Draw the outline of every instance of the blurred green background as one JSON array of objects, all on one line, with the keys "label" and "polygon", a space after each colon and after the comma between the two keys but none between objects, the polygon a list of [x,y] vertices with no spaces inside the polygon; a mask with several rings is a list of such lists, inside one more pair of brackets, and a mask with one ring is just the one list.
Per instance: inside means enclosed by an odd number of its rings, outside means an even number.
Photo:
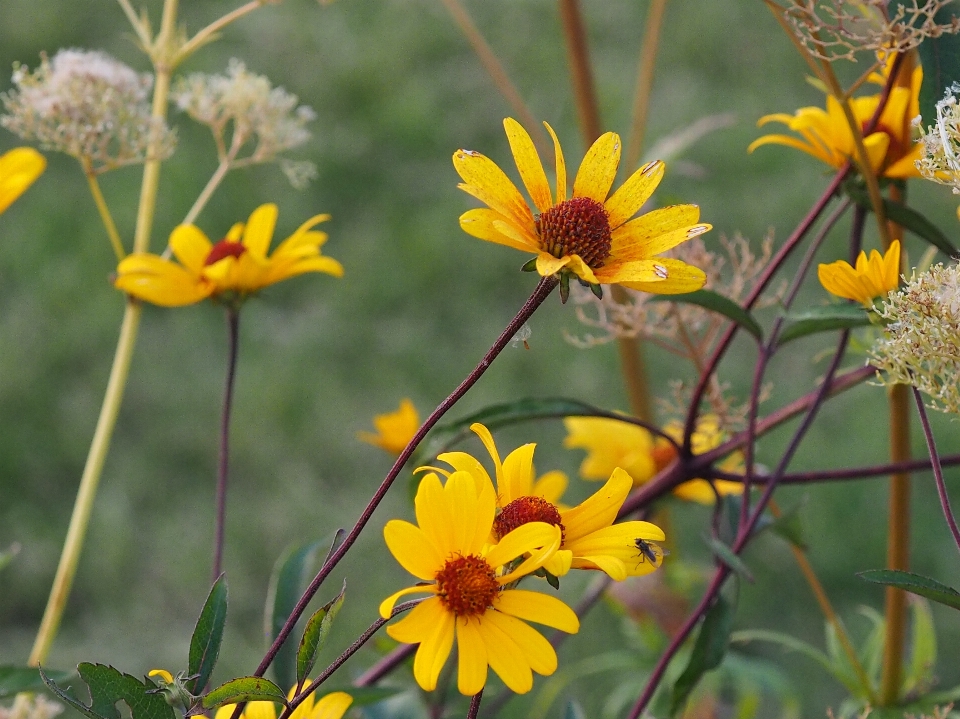
[{"label": "blurred green background", "polygon": [[[272,564],[285,548],[350,525],[390,465],[390,457],[354,436],[408,395],[425,414],[466,375],[532,289],[536,278],[518,272],[523,255],[464,235],[456,218],[474,203],[460,191],[449,157],[459,146],[479,150],[511,169],[501,121],[510,112],[438,0],[341,0],[325,8],[310,0],[287,0],[243,18],[185,64],[181,71],[223,72],[232,56],[296,94],[318,113],[310,143],[290,155],[317,163],[320,177],[305,192],[292,191],[275,165],[232,173],[197,222],[213,238],[265,201],[280,204],[279,239],[317,211],[333,213],[325,252],[345,264],[344,279],[308,275],[271,288],[244,308],[234,417],[226,567],[232,597],[219,678],[252,672],[263,652],[262,609]],[[44,606],[109,370],[124,302],[108,282],[114,259],[76,161],[52,154],[47,172],[0,220],[0,549],[18,541],[23,551],[0,575],[0,664],[25,662]],[[223,312],[209,303],[177,310],[147,307],[130,379],[72,597],[48,664],[65,668],[84,660],[109,663],[136,675],[154,667],[183,668],[192,625],[208,589],[217,440],[226,346]],[[714,228],[706,244],[740,230],[756,245],[771,227],[782,241],[826,185],[824,169],[808,156],[777,146],[746,155],[759,116],[823,101],[805,79],[806,68],[763,5],[753,0],[719,3],[678,0],[668,7],[650,115],[648,144],[711,113],[734,112],[738,123],[703,139],[684,158],[703,167],[702,178],[668,171],[660,197],[698,203]],[[801,503],[814,566],[856,637],[869,629],[857,606],[881,607],[882,591],[857,579],[853,572],[883,566],[886,484],[884,479],[785,490],[781,505]],[[451,415],[459,417],[496,401],[562,395],[626,410],[615,344],[581,351],[564,339],[585,331],[554,297],[531,321],[530,351],[509,348]],[[583,154],[555,2],[471,2],[466,3],[533,110],[558,130],[572,171]],[[39,53],[74,47],[105,50],[143,72],[149,69],[118,6],[109,0],[2,0],[0,67],[39,63]],[[757,583],[741,587],[737,627],[779,629],[822,646],[823,621],[783,541],[765,536],[746,553]],[[373,620],[379,600],[409,580],[383,547],[380,531],[387,518],[411,515],[402,480],[317,600],[326,601],[346,576],[349,596],[326,656],[330,659]],[[626,136],[646,3],[584,0],[604,126]],[[799,470],[882,462],[886,452],[884,391],[865,385],[830,403],[791,466]],[[159,250],[217,164],[208,132],[172,111],[180,137],[179,151],[164,167],[152,248]],[[912,552],[916,570],[956,585],[958,565],[929,474],[918,474],[914,488]],[[794,343],[771,366],[772,393],[765,412],[809,389],[826,364],[812,358],[834,340],[825,336]],[[763,646],[802,694],[804,714],[815,716],[842,699],[843,689],[805,659]],[[563,450],[561,424],[544,422],[497,434],[502,451],[537,440],[538,469],[575,470],[583,454]],[[603,604],[561,652],[561,664],[623,645],[619,617]],[[103,177],[104,189],[125,239],[131,237],[141,170],[129,168]],[[943,688],[960,682],[960,628],[954,615],[935,607],[942,654],[936,674]],[[683,558],[708,563],[701,539],[709,511],[676,504],[674,528]],[[945,188],[914,181],[910,200],[955,237],[954,201]],[[575,682],[570,690],[595,717],[618,677],[612,673]],[[745,394],[756,354],[741,341],[723,364],[723,379]],[[182,21],[194,32],[238,4],[210,0],[181,4]],[[665,396],[670,379],[689,376],[669,355],[649,351],[654,386]],[[942,452],[960,450],[959,426],[938,415],[934,420]],[[843,221],[819,254],[824,262],[846,255]],[[762,440],[759,461],[774,464],[786,433]],[[370,647],[342,670],[346,681],[378,656]],[[572,579],[561,594],[573,602],[584,582]],[[526,699],[514,701],[502,715],[524,716]],[[826,293],[811,284],[805,301],[823,304]],[[926,248],[911,237],[906,246],[914,259]],[[3,132],[0,152],[20,143]],[[860,68],[843,64],[840,74],[853,79]],[[156,25],[161,2],[146,3]],[[583,497],[596,486],[580,484],[573,491]],[[916,455],[926,451],[915,429]]]}]

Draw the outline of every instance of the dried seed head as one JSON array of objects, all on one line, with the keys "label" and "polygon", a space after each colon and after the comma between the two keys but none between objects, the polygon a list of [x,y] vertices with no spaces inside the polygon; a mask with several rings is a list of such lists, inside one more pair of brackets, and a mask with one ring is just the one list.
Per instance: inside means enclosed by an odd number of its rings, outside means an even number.
[{"label": "dried seed head", "polygon": [[160,119],[151,117],[149,93],[153,80],[151,75],[138,73],[102,51],[60,50],[50,61],[43,55],[40,67],[32,72],[22,66],[16,65],[12,78],[14,89],[0,95],[6,112],[0,119],[0,125],[27,140],[36,140],[46,149],[64,152],[80,160],[99,173],[125,165],[142,163],[147,160],[151,142],[155,139],[156,157],[162,159],[172,154],[176,140],[175,133]]},{"label": "dried seed head", "polygon": [[960,413],[960,266],[943,267],[942,263],[921,274],[914,274],[902,290],[890,294],[883,304],[880,314],[888,323],[883,335],[871,349],[872,364],[887,375],[877,377],[882,384],[908,383],[931,397],[931,408],[944,412]]},{"label": "dried seed head", "polygon": [[[241,61],[233,58],[229,63],[226,75],[212,75],[197,73],[179,79],[172,93],[173,101],[194,120],[210,127],[217,141],[223,161],[228,153],[232,153],[231,165],[235,167],[276,161],[282,152],[300,145],[309,140],[310,134],[305,125],[317,117],[309,106],[297,105],[299,98],[280,87],[274,88],[266,77],[249,72]],[[281,159],[282,169],[295,187],[302,187],[317,174],[312,163]],[[230,125],[230,138],[225,136]],[[240,152],[245,150],[247,154],[241,158]]]},{"label": "dried seed head", "polygon": [[917,167],[924,177],[939,183],[952,186],[954,194],[960,194],[960,104],[957,99],[960,94],[960,85],[954,84],[937,104],[935,124],[921,130],[924,155],[917,163]]}]

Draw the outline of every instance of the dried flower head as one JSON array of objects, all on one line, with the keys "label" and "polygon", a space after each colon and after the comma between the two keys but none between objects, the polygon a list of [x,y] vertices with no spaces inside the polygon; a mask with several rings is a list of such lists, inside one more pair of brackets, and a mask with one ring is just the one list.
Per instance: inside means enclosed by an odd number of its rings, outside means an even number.
[{"label": "dried flower head", "polygon": [[52,719],[63,712],[64,706],[40,694],[36,694],[22,700],[18,700],[18,704],[11,707],[0,707],[0,719]]},{"label": "dried flower head", "polygon": [[12,78],[14,89],[0,95],[6,112],[0,119],[0,125],[27,140],[36,140],[43,148],[63,152],[77,158],[91,171],[99,173],[125,165],[143,163],[148,157],[152,142],[158,159],[168,157],[175,147],[175,135],[161,119],[151,117],[149,93],[153,80],[151,75],[138,73],[102,51],[60,50],[51,61],[44,55],[39,67],[33,72],[16,64]]},{"label": "dried flower head", "polygon": [[939,10],[953,0],[910,0],[896,5],[893,12],[889,0],[794,0],[784,12],[796,35],[811,53],[820,58],[830,61],[844,59],[856,62],[857,52],[906,52],[916,47],[927,37],[938,37],[944,33],[957,33],[960,29],[960,18],[952,17],[949,22],[941,23],[935,17]]},{"label": "dried flower head", "polygon": [[921,274],[915,274],[903,289],[888,296],[879,312],[888,323],[883,335],[874,345],[871,351],[873,365],[887,374],[877,376],[882,384],[909,383],[931,397],[931,408],[945,412],[960,413],[960,267],[940,264]]},{"label": "dried flower head", "polygon": [[923,156],[915,164],[923,177],[953,187],[954,194],[960,194],[960,106],[957,101],[960,94],[960,85],[954,84],[936,106],[936,123],[922,131]]},{"label": "dried flower head", "polygon": [[[210,127],[213,132],[221,162],[228,162],[232,168],[278,160],[278,154],[307,142],[311,134],[304,126],[317,117],[310,107],[298,104],[298,98],[281,87],[274,88],[266,77],[248,72],[243,62],[233,58],[229,63],[226,75],[212,75],[197,73],[179,79],[172,93],[173,101],[194,120]],[[302,187],[317,174],[312,163],[281,159],[282,168],[294,187]],[[240,153],[245,147],[247,154],[241,158]]]}]

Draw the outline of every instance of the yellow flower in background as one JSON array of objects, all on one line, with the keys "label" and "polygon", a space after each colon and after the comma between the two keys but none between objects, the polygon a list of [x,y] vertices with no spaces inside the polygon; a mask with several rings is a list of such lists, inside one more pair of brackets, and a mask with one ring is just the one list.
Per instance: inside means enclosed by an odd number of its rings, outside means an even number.
[{"label": "yellow flower in background", "polygon": [[[548,473],[535,482],[533,458],[536,445],[532,443],[517,448],[501,462],[493,437],[484,425],[477,423],[470,426],[484,444],[495,466],[497,504],[499,511],[493,524],[493,541],[498,541],[512,531],[530,522],[545,522],[561,528],[562,541],[556,554],[543,565],[553,576],[564,576],[571,569],[602,570],[615,580],[622,581],[627,577],[648,574],[659,566],[661,557],[655,562],[644,561],[638,551],[636,541],[664,541],[664,534],[660,528],[648,522],[632,521],[613,524],[633,484],[629,474],[616,467],[603,487],[575,508],[565,507],[558,502],[567,484],[567,477],[561,472]],[[483,465],[473,456],[462,451],[440,454],[437,459],[471,475],[479,488],[492,486],[492,480]]]},{"label": "yellow flower in background", "polygon": [[[410,593],[430,594],[397,623],[387,626],[387,633],[397,641],[419,645],[414,661],[414,675],[421,688],[432,692],[456,639],[458,650],[457,682],[460,693],[473,696],[485,686],[489,666],[514,693],[526,693],[533,687],[532,671],[546,676],[557,670],[557,655],[547,640],[525,622],[532,621],[572,633],[580,630],[577,615],[559,599],[538,592],[503,588],[544,565],[561,544],[560,528],[541,522],[532,522],[512,531],[495,544],[489,543],[496,512],[496,497],[491,483],[479,485],[469,472],[454,471],[443,485],[437,474],[427,474],[420,483],[415,502],[417,525],[400,520],[390,520],[383,529],[387,546],[400,564],[421,581],[388,597],[379,607],[380,616],[388,619],[398,598]],[[530,555],[509,572],[505,567],[525,555]]]},{"label": "yellow flower in background", "polygon": [[0,156],[0,213],[4,212],[42,173],[46,166],[46,160],[42,154],[29,147],[19,147],[8,151]]},{"label": "yellow flower in background", "polygon": [[[655,438],[643,427],[612,419],[596,417],[567,417],[564,421],[568,434],[564,441],[564,447],[586,449],[587,455],[580,467],[580,477],[590,480],[602,479],[621,467],[633,479],[633,488],[644,484],[676,459],[676,448],[662,436]],[[706,415],[699,420],[691,441],[691,450],[695,456],[716,448],[726,438],[715,415]],[[716,494],[705,479],[692,479],[678,486],[673,493],[681,499],[712,505]],[[721,495],[742,492],[742,485],[737,482],[718,480],[713,483]],[[683,426],[678,422],[671,422],[663,430],[678,442],[682,440]],[[722,463],[721,468],[733,471],[742,463],[736,453]]]},{"label": "yellow flower in background", "polygon": [[357,435],[360,440],[381,448],[394,455],[399,455],[411,440],[420,426],[419,416],[411,400],[404,398],[395,412],[376,415],[373,420],[376,433],[358,431]]},{"label": "yellow flower in background", "polygon": [[542,277],[569,272],[590,285],[617,284],[643,291],[664,294],[687,293],[701,288],[706,280],[704,272],[677,259],[654,257],[712,229],[709,224],[699,224],[699,208],[695,205],[677,205],[658,209],[631,220],[658,187],[665,170],[661,161],[650,162],[636,171],[611,197],[607,197],[616,176],[621,154],[620,137],[611,131],[601,136],[589,149],[574,180],[572,198],[567,200],[565,159],[553,129],[544,123],[554,140],[557,174],[556,195],[552,192],[538,154],[526,130],[509,117],[503,123],[519,174],[536,210],[532,210],[515,185],[492,160],[477,152],[459,149],[453,156],[454,165],[463,180],[459,187],[489,207],[467,211],[460,218],[461,227],[471,236],[536,254],[536,269]]},{"label": "yellow flower in background", "polygon": [[344,268],[336,260],[321,255],[319,248],[328,240],[326,233],[311,229],[330,218],[328,214],[316,215],[305,222],[289,237],[280,243],[271,255],[267,255],[277,220],[278,210],[275,204],[263,204],[252,212],[247,223],[236,223],[224,239],[214,244],[195,225],[179,225],[171,234],[169,244],[179,263],[148,253],[131,254],[120,262],[114,284],[119,289],[133,296],[161,306],[181,306],[229,293],[242,297],[273,284],[307,272],[322,272],[338,277],[342,276]]},{"label": "yellow flower in background", "polygon": [[825,289],[835,296],[860,302],[866,306],[871,306],[875,298],[884,296],[898,287],[900,264],[900,243],[895,239],[882,257],[876,249],[872,250],[868,260],[865,250],[861,251],[854,267],[844,260],[818,265],[818,278]]},{"label": "yellow flower in background", "polygon": [[[914,163],[922,157],[922,144],[914,141],[911,121],[919,114],[919,93],[922,80],[922,67],[910,69],[908,63],[903,63],[900,75],[892,89],[874,131],[863,139],[872,170],[879,176],[902,179],[921,176]],[[748,148],[748,153],[763,145],[778,144],[798,149],[811,155],[832,167],[839,168],[848,160],[856,160],[856,151],[853,136],[840,104],[832,95],[826,97],[826,110],[816,107],[802,107],[795,114],[777,113],[761,117],[757,124],[762,126],[770,122],[780,122],[799,134],[801,138],[779,134],[766,135],[754,141]],[[879,104],[881,94],[850,99],[851,108],[856,119],[862,128],[871,120]],[[892,53],[881,75],[875,74],[873,80],[884,85],[893,57]]]},{"label": "yellow flower in background", "polygon": [[654,442],[649,432],[642,427],[617,420],[598,417],[566,417],[564,423],[567,433],[563,446],[569,449],[582,448],[588,452],[580,467],[580,477],[590,480],[606,480],[617,467],[626,471],[632,479],[634,488],[650,480],[658,472],[654,457]]},{"label": "yellow flower in background", "polygon": [[[313,694],[307,697],[291,714],[289,719],[341,719],[349,708],[353,699],[348,693],[337,691],[326,695],[316,701]],[[276,703],[268,701],[254,701],[246,704],[244,711],[240,714],[240,719],[277,719]],[[217,709],[214,719],[230,719],[237,705],[230,704]],[[288,693],[288,699],[292,699],[296,692],[295,685]]]}]

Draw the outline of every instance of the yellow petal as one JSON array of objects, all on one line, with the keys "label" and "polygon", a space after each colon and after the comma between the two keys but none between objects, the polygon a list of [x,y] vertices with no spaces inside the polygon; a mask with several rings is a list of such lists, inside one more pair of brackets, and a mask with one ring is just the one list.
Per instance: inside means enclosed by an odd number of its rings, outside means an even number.
[{"label": "yellow petal", "polygon": [[573,554],[570,550],[560,549],[548,560],[543,564],[543,568],[555,576],[560,577],[564,576],[569,572],[573,558]]},{"label": "yellow petal", "polygon": [[391,520],[384,526],[384,536],[386,544],[391,552],[404,569],[420,579],[427,581],[433,581],[437,572],[443,567],[444,559],[435,546],[420,528],[402,520]]},{"label": "yellow petal", "polygon": [[445,493],[439,478],[436,474],[428,474],[421,479],[415,499],[415,511],[418,525],[426,537],[435,548],[440,557],[445,558],[454,546],[454,536],[449,517],[449,510]]},{"label": "yellow petal", "polygon": [[578,254],[569,255],[569,261],[566,267],[570,270],[578,277],[584,281],[593,284],[598,284],[599,282],[593,271],[583,260]]},{"label": "yellow petal", "polygon": [[118,276],[114,282],[115,287],[133,296],[160,306],[182,306],[195,303],[210,296],[215,288],[213,284],[196,277],[180,266],[154,255],[130,255],[122,261],[118,267]]},{"label": "yellow petal", "polygon": [[540,159],[534,144],[525,129],[515,120],[507,117],[504,121],[504,128],[521,178],[534,204],[541,213],[551,208],[553,204],[549,185]]},{"label": "yellow petal", "polygon": [[459,187],[521,227],[533,227],[533,217],[529,207],[513,183],[494,162],[480,153],[459,149],[453,156],[454,167],[464,181]]},{"label": "yellow petal", "polygon": [[247,704],[243,714],[245,719],[276,719],[277,714],[273,701],[254,701]]},{"label": "yellow petal", "polygon": [[488,663],[486,647],[480,635],[480,621],[475,618],[458,618],[456,624],[458,657],[458,689],[463,695],[471,696],[479,692],[486,684]]},{"label": "yellow petal", "polygon": [[557,470],[545,473],[538,478],[534,484],[532,494],[552,503],[557,504],[564,494],[569,483],[567,475],[564,472]]},{"label": "yellow petal", "polygon": [[455,617],[452,613],[444,611],[438,614],[431,633],[425,637],[421,643],[414,660],[414,676],[421,688],[427,691],[433,691],[436,687],[439,675],[450,653],[455,636]]},{"label": "yellow petal", "polygon": [[552,596],[527,590],[514,589],[503,591],[494,602],[494,609],[517,618],[545,625],[571,634],[579,631],[580,623],[576,613],[562,601]]},{"label": "yellow petal", "polygon": [[610,228],[615,230],[636,214],[657,188],[663,177],[665,170],[665,164],[658,160],[647,163],[634,172],[628,180],[608,199],[604,205],[607,212]]},{"label": "yellow petal", "polygon": [[873,171],[882,174],[881,170],[890,144],[890,136],[884,132],[876,132],[864,138],[863,142]]},{"label": "yellow petal", "polygon": [[247,250],[256,257],[263,258],[267,255],[274,231],[278,214],[277,204],[272,203],[265,203],[254,210],[251,214],[245,227],[242,241]]},{"label": "yellow petal", "polygon": [[524,659],[531,669],[539,674],[547,676],[555,672],[557,668],[557,658],[556,653],[550,643],[539,632],[515,617],[496,611],[485,613],[483,621],[494,625],[505,634],[513,638],[523,655]]},{"label": "yellow petal", "polygon": [[633,484],[631,477],[622,469],[618,467],[613,472],[605,484],[597,491],[578,506],[561,513],[565,534],[564,547],[569,549],[575,540],[599,529],[610,525],[615,519]]},{"label": "yellow petal", "polygon": [[437,459],[452,466],[455,471],[465,471],[471,474],[474,478],[478,493],[480,492],[484,483],[488,484],[492,486],[492,482],[486,470],[480,462],[470,454],[463,452],[449,452],[438,455]]},{"label": "yellow petal", "polygon": [[523,251],[536,251],[536,246],[529,243],[519,241],[497,229],[493,224],[497,221],[506,219],[498,212],[488,208],[477,208],[468,211],[461,215],[459,220],[461,228],[468,234],[481,239],[514,248]]},{"label": "yellow petal", "polygon": [[586,197],[592,199],[599,204],[603,204],[616,176],[620,159],[621,145],[619,136],[612,132],[607,132],[595,141],[586,154],[581,164],[574,182],[573,197]]},{"label": "yellow petal", "polygon": [[611,256],[624,259],[646,259],[666,251],[691,238],[687,236],[687,231],[699,221],[700,209],[695,205],[675,205],[654,210],[641,216],[614,230],[611,234]]},{"label": "yellow petal", "polygon": [[520,497],[533,495],[533,457],[536,446],[535,442],[519,447],[508,455],[502,464],[502,480],[498,487],[498,491],[501,507]]},{"label": "yellow petal", "polygon": [[394,623],[387,626],[387,632],[391,637],[400,642],[414,644],[421,643],[425,637],[431,634],[439,623],[445,621],[444,617],[450,615],[440,599],[435,596],[426,599],[417,605]]},{"label": "yellow petal", "polygon": [[544,277],[550,276],[556,274],[561,269],[570,263],[571,259],[569,255],[561,258],[557,258],[542,252],[537,256],[536,266],[538,273]]},{"label": "yellow petal", "polygon": [[214,245],[200,229],[193,225],[179,225],[172,232],[169,239],[169,244],[173,253],[185,268],[190,270],[193,274],[198,275],[202,272],[207,258]]},{"label": "yellow petal", "polygon": [[529,692],[533,685],[533,679],[531,669],[525,658],[522,650],[514,639],[498,627],[496,623],[487,621],[487,613],[481,619],[479,634],[486,648],[487,660],[493,670],[510,690],[518,694]]},{"label": "yellow petal", "polygon": [[[505,565],[517,557],[542,547],[552,545],[561,532],[558,527],[542,522],[529,522],[511,531],[489,550],[486,556],[487,561],[494,567]],[[505,584],[509,581],[504,577],[500,581]]]},{"label": "yellow petal", "polygon": [[489,520],[484,532],[480,534],[478,542],[478,497],[473,476],[465,472],[453,472],[444,486],[444,492],[447,505],[446,521],[450,524],[453,534],[453,544],[446,548],[446,554],[453,552],[464,555],[477,554],[481,551],[492,526],[495,507],[491,508]]},{"label": "yellow petal", "polygon": [[[166,684],[172,684],[174,680],[172,676],[169,671],[162,669],[153,669],[148,672],[148,676],[157,676],[161,678]],[[3,157],[0,157],[0,161],[2,161]]]},{"label": "yellow petal", "polygon": [[556,194],[556,203],[559,204],[566,199],[566,184],[567,180],[566,173],[565,161],[561,146],[554,130],[548,123],[544,122],[544,125],[548,131],[553,141],[555,150]]},{"label": "yellow petal", "polygon": [[326,233],[310,231],[316,225],[331,219],[331,214],[324,213],[315,215],[307,220],[291,235],[280,243],[271,255],[275,259],[296,252],[305,244],[314,247],[318,247],[326,242],[327,237]]},{"label": "yellow petal", "polygon": [[474,423],[470,425],[470,429],[478,436],[494,463],[497,480],[498,491],[502,491],[503,483],[503,469],[501,460],[492,435],[486,427],[480,423]]},{"label": "yellow petal", "polygon": [[571,568],[604,571],[613,581],[624,581],[629,575],[629,571],[627,565],[620,559],[614,556],[613,555],[594,555],[576,556],[573,561]]},{"label": "yellow petal", "polygon": [[4,212],[42,173],[46,166],[46,158],[31,147],[19,147],[8,151],[0,156],[0,213]]},{"label": "yellow petal", "polygon": [[[672,258],[658,258],[654,260],[647,260],[631,264],[639,265],[646,263],[660,279],[654,283],[645,280],[633,281],[618,281],[618,284],[631,289],[659,294],[682,294],[701,289],[706,281],[706,275],[701,269]],[[667,277],[662,277],[665,268]]]},{"label": "yellow petal", "polygon": [[389,619],[396,603],[400,597],[416,593],[429,593],[436,594],[436,585],[420,585],[406,588],[396,592],[381,602],[378,609],[382,619]]},{"label": "yellow petal", "polygon": [[353,702],[353,698],[347,693],[338,691],[329,694],[317,701],[310,714],[308,719],[341,719]]}]

